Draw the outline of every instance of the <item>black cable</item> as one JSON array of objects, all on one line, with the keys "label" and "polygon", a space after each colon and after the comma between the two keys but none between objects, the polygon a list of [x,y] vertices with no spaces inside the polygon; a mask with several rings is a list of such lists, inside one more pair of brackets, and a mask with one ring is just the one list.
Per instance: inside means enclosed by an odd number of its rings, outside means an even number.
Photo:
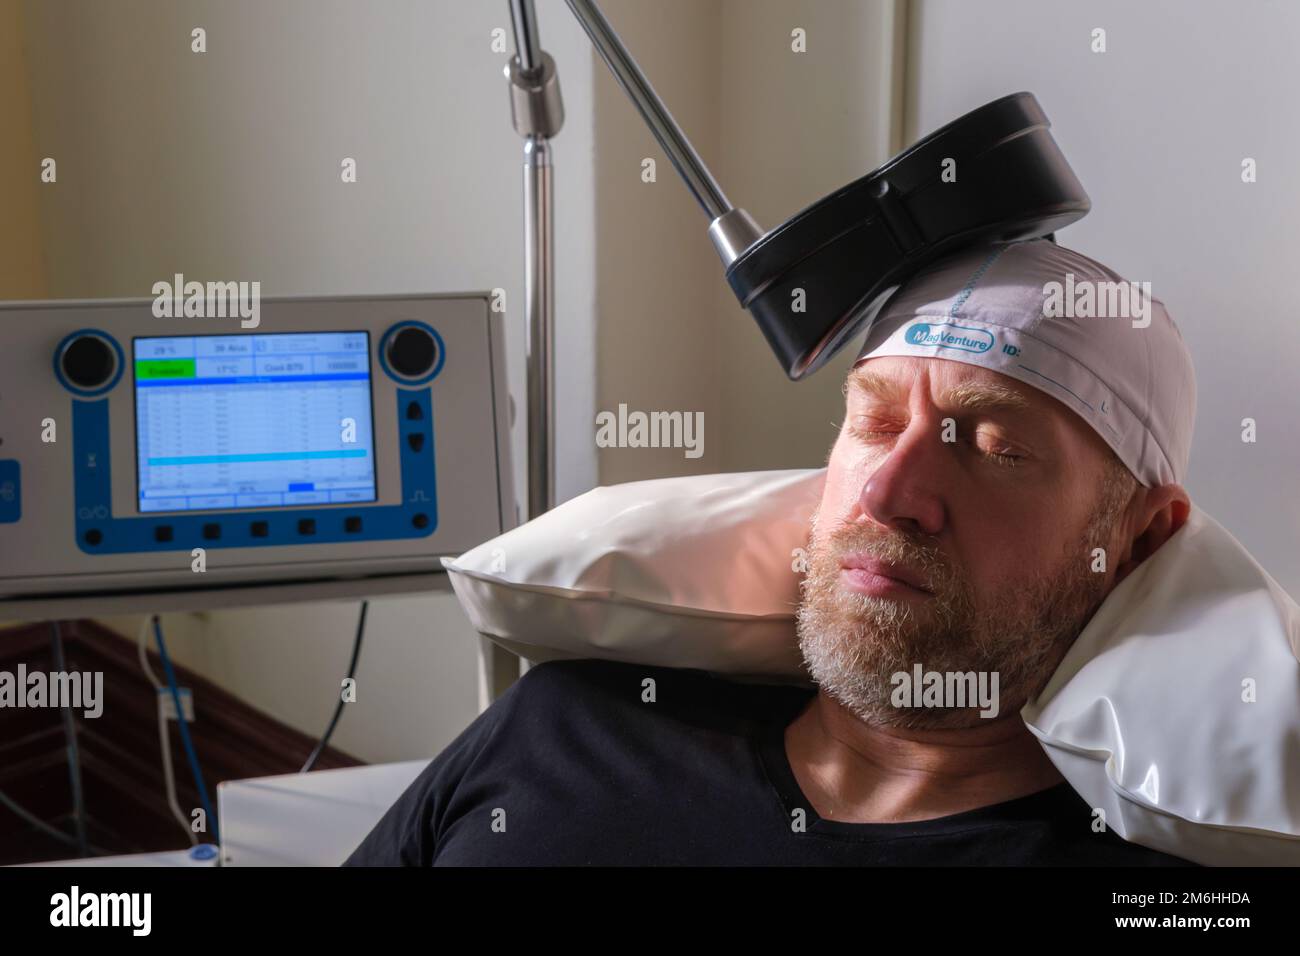
[{"label": "black cable", "polygon": [[[73,802],[73,818],[77,850],[82,857],[88,855],[84,799],[82,785],[80,756],[77,742],[75,725],[70,703],[65,699],[60,708],[62,717]],[[50,622],[55,668],[55,672],[62,673],[66,671],[63,644],[59,624],[56,620]]]},{"label": "black cable", "polygon": [[36,828],[47,835],[69,845],[76,846],[76,839],[42,820],[7,796],[4,792],[0,790],[0,804],[6,807],[30,825]]},{"label": "black cable", "polygon": [[[344,704],[343,698],[340,693],[333,716],[323,736],[307,760],[300,772],[304,773],[309,772],[325,748],[341,716]],[[360,652],[368,608],[368,600],[362,602],[360,616],[356,631],[351,659],[347,675],[348,679],[354,679]]]},{"label": "black cable", "polygon": [[[74,837],[43,821],[34,814],[27,810],[2,791],[0,791],[0,806],[6,807],[26,822],[47,835],[70,846],[76,846],[76,841]],[[108,856],[113,854],[107,850],[94,844],[87,844],[90,854],[94,856]]]}]

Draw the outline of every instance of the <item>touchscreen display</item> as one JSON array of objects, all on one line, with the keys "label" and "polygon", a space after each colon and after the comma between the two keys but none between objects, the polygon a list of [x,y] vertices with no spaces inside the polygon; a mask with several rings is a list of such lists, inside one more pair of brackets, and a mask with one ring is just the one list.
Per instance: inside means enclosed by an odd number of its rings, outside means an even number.
[{"label": "touchscreen display", "polygon": [[138,338],[134,342],[138,496],[140,512],[157,512],[301,506],[376,500],[368,336],[364,331]]}]

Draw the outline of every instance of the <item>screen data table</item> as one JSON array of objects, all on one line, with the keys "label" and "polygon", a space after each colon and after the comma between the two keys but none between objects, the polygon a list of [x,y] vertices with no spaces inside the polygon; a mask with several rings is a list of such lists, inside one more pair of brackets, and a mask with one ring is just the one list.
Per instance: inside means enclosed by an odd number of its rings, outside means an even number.
[{"label": "screen data table", "polygon": [[138,498],[141,513],[308,505],[372,501],[376,500],[368,336],[366,332],[331,332],[141,338],[134,340]]}]

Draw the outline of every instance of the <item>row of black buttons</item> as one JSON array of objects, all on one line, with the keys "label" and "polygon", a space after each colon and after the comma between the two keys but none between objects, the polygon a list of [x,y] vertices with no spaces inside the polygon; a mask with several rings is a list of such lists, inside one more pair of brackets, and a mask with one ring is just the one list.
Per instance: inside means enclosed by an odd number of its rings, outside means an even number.
[{"label": "row of black buttons", "polygon": [[[154,539],[162,544],[173,540],[174,532],[171,525],[159,525],[154,528]],[[217,523],[207,523],[202,526],[202,537],[207,540],[220,540],[223,527]],[[298,519],[297,526],[298,534],[302,536],[313,536],[316,532],[316,520],[310,518]],[[249,530],[253,538],[266,538],[269,534],[269,522],[260,520],[250,523]],[[360,533],[363,529],[362,518],[358,516],[347,516],[344,520],[344,530],[349,533]]]},{"label": "row of black buttons", "polygon": [[[169,525],[157,525],[154,529],[154,539],[160,543],[172,542],[175,530]],[[256,538],[266,538],[269,534],[269,523],[265,521],[255,521],[250,524],[250,534]],[[298,524],[298,533],[302,536],[313,536],[316,532],[316,523],[314,519],[299,519]],[[221,525],[213,523],[203,525],[202,532],[203,538],[207,540],[219,540],[221,536]],[[358,516],[347,516],[344,521],[344,530],[349,533],[360,533],[362,529],[362,519]],[[93,527],[85,532],[83,539],[89,545],[96,546],[103,542],[103,532]],[[426,513],[416,513],[411,520],[412,526],[420,530],[428,527],[430,519]]]}]

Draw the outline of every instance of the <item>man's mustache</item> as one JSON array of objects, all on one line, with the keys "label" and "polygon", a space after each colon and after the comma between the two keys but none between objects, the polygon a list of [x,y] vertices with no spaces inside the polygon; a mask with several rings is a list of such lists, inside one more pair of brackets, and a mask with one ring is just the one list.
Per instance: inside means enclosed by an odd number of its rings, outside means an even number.
[{"label": "man's mustache", "polygon": [[851,526],[833,531],[826,542],[827,551],[838,560],[851,553],[862,553],[883,562],[900,565],[929,577],[936,577],[940,582],[952,580],[955,576],[953,567],[936,543],[928,542],[900,531],[866,526]]}]

